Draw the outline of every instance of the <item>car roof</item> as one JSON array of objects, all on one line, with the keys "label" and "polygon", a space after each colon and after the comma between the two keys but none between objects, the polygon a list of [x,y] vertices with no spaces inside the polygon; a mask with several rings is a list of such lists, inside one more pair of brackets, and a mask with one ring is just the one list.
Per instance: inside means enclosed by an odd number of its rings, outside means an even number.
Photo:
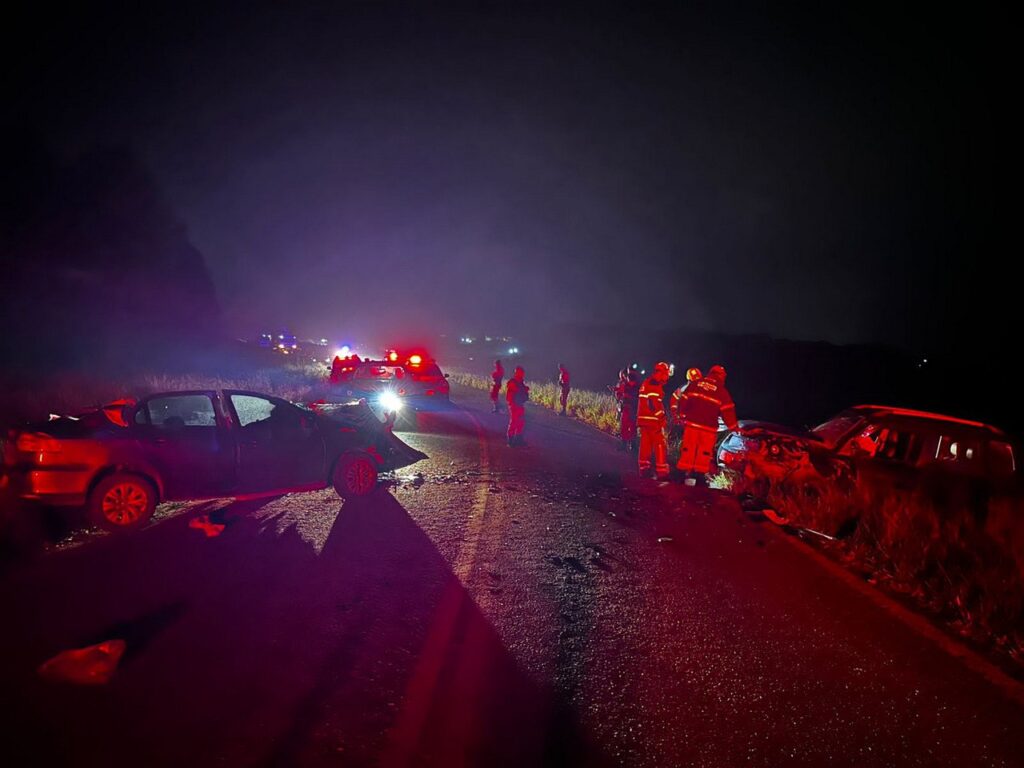
[{"label": "car roof", "polygon": [[984,423],[936,413],[918,410],[880,405],[860,405],[851,407],[850,411],[866,413],[877,415],[904,417],[966,426],[986,431],[994,435],[1005,436],[1002,430]]}]

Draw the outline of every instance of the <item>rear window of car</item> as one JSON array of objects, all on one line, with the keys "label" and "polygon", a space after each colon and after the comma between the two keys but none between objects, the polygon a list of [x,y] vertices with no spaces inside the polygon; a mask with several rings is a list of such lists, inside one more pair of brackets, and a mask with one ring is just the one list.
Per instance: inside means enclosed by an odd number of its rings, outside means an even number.
[{"label": "rear window of car", "polygon": [[385,380],[396,379],[402,379],[405,375],[404,369],[400,366],[378,365],[362,365],[356,369],[354,376],[357,379]]},{"label": "rear window of car", "polygon": [[410,372],[416,375],[424,377],[437,378],[443,377],[443,373],[437,364],[427,364],[415,368],[411,368]]}]

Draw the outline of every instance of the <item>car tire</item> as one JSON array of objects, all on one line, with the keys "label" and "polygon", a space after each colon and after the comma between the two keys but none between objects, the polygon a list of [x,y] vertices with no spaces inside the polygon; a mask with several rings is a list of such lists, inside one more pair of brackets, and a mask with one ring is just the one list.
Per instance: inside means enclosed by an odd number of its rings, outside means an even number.
[{"label": "car tire", "polygon": [[124,472],[116,472],[101,479],[91,491],[87,501],[86,512],[91,523],[105,530],[113,532],[127,532],[140,529],[152,517],[157,503],[157,492],[153,483],[141,475]]},{"label": "car tire", "polygon": [[337,494],[344,499],[362,497],[370,494],[376,489],[378,472],[376,462],[369,454],[361,452],[344,453],[336,463],[332,478],[332,484]]}]

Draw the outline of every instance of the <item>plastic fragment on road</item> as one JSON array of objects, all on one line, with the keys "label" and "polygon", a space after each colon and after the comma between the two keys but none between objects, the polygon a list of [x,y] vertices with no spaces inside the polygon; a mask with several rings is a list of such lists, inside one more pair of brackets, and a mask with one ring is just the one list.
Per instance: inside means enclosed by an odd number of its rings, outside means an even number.
[{"label": "plastic fragment on road", "polygon": [[64,682],[82,685],[100,685],[108,683],[112,677],[126,649],[125,640],[115,639],[83,648],[63,651],[42,664],[38,670],[39,675],[51,681]]},{"label": "plastic fragment on road", "polygon": [[219,536],[224,531],[226,526],[223,524],[212,522],[209,515],[205,514],[194,518],[189,521],[189,527],[195,529],[203,531],[208,538]]},{"label": "plastic fragment on road", "polygon": [[657,542],[660,543],[668,543],[673,541],[673,538],[668,536],[657,537]]}]

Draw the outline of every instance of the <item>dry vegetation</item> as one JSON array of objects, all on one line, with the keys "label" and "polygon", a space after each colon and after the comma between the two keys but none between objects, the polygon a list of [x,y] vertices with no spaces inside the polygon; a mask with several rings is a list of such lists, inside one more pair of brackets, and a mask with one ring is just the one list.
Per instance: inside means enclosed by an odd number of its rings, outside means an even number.
[{"label": "dry vegetation", "polygon": [[[990,646],[1024,666],[1024,509],[1024,501],[1018,493],[988,493],[981,486],[963,482],[901,490],[864,483],[850,484],[810,481],[789,487],[773,488],[767,494],[768,506],[785,509],[797,526],[833,534],[841,532],[839,540],[829,542],[814,536],[812,540],[872,581],[909,598],[961,635]],[[739,492],[751,488],[749,479],[723,474],[722,483]]]},{"label": "dry vegetation", "polygon": [[[618,434],[619,424],[615,401],[611,394],[577,389],[571,389],[567,404],[567,412],[575,418],[610,434]],[[560,410],[560,389],[558,385],[550,382],[528,382],[530,389],[530,403],[553,410]],[[453,371],[449,377],[452,382],[480,390],[489,391],[493,385],[489,377]]]}]

